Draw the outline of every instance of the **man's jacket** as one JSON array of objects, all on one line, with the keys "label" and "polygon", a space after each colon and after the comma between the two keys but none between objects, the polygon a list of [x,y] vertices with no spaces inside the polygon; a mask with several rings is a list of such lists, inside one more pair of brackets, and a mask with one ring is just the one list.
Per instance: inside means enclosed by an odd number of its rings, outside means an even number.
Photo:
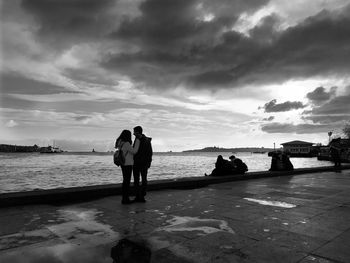
[{"label": "man's jacket", "polygon": [[152,138],[146,137],[145,135],[141,135],[143,136],[140,139],[140,144],[138,152],[134,155],[134,165],[141,166],[145,166],[150,167],[151,165],[153,152],[151,142]]}]

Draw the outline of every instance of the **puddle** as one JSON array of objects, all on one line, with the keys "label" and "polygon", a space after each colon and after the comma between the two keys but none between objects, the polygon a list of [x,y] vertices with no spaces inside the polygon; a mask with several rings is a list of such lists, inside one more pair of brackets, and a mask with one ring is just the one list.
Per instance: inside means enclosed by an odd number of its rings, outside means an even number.
[{"label": "puddle", "polygon": [[209,234],[217,232],[224,231],[233,234],[235,233],[228,225],[226,221],[222,220],[210,219],[202,219],[195,217],[189,217],[185,216],[185,217],[174,216],[173,219],[167,220],[166,222],[168,225],[156,229],[155,231],[177,232],[190,231],[196,231],[201,232],[204,234]]},{"label": "puddle", "polygon": [[46,263],[50,262],[55,263],[111,263],[112,261],[110,254],[110,246],[89,248],[89,249],[76,246],[73,246],[69,244],[61,244],[50,247],[45,247],[29,248],[25,250],[8,252],[9,253],[2,253],[0,256],[0,262],[23,263]]},{"label": "puddle", "polygon": [[285,208],[292,208],[296,207],[296,205],[284,202],[276,201],[270,201],[258,199],[248,198],[242,198],[248,201],[255,202],[261,204],[261,205],[274,206]]},{"label": "puddle", "polygon": [[21,262],[32,263],[56,262],[65,263],[98,263],[111,262],[110,251],[113,242],[119,238],[119,233],[113,231],[111,226],[97,222],[96,215],[103,213],[96,210],[76,209],[71,208],[58,210],[58,218],[65,220],[65,223],[51,224],[39,229],[7,236],[6,242],[8,246],[17,248],[4,251],[0,254],[0,262],[10,262],[17,263]]},{"label": "puddle", "polygon": [[206,210],[201,213],[207,213],[214,212],[214,210]]},{"label": "puddle", "polygon": [[148,243],[150,244],[153,251],[168,247],[173,244],[170,241],[166,240],[164,240],[164,237],[154,236],[152,236],[147,239]]},{"label": "puddle", "polygon": [[90,210],[83,209],[69,208],[67,209],[60,209],[56,211],[60,214],[59,217],[61,219],[65,219],[63,220],[69,221],[74,220],[72,221],[90,220],[94,220],[97,215],[103,213],[94,209]]},{"label": "puddle", "polygon": [[62,218],[69,221],[61,224],[51,225],[47,227],[51,232],[55,234],[63,240],[78,244],[86,244],[88,243],[98,245],[96,244],[101,244],[108,240],[112,240],[118,238],[119,234],[113,231],[111,226],[100,223],[95,220],[96,216],[102,213],[96,210],[69,209],[68,209],[58,210]]},{"label": "puddle", "polygon": [[46,229],[38,229],[40,230],[36,230],[18,233],[5,236],[2,236],[0,240],[0,250],[2,250],[29,245],[51,239],[55,237],[53,233]]}]

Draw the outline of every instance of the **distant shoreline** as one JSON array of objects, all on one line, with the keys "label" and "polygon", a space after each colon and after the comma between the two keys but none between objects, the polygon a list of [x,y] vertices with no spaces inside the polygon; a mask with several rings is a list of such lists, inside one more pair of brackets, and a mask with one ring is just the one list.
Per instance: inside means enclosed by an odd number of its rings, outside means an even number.
[{"label": "distant shoreline", "polygon": [[271,148],[257,147],[246,147],[232,148],[228,148],[210,147],[206,147],[206,148],[201,149],[187,150],[182,152],[233,152],[231,153],[240,152],[248,152],[261,153],[265,153],[270,151],[274,151],[276,149]]},{"label": "distant shoreline", "polygon": [[[175,153],[208,152],[229,152],[234,153],[241,152],[264,153],[276,150],[272,148],[256,147],[248,147],[226,148],[222,148],[213,146],[215,147],[207,147],[200,149],[196,149],[180,151],[167,151],[153,152],[156,153]],[[8,145],[4,144],[0,144],[0,153],[38,153],[45,147],[41,147],[36,145],[32,146]],[[96,155],[100,154],[104,154],[108,155],[109,154],[114,153],[114,151],[64,151],[59,153],[53,153],[56,154],[96,154]]]}]

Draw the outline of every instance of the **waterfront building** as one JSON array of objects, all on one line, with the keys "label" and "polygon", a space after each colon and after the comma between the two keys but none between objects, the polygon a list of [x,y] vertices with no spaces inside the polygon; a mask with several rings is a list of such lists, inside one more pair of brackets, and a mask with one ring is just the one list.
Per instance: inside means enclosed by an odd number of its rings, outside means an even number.
[{"label": "waterfront building", "polygon": [[290,154],[290,156],[295,157],[309,157],[313,156],[312,145],[315,143],[296,140],[294,141],[292,141],[280,144],[283,146],[283,151],[291,153]]}]

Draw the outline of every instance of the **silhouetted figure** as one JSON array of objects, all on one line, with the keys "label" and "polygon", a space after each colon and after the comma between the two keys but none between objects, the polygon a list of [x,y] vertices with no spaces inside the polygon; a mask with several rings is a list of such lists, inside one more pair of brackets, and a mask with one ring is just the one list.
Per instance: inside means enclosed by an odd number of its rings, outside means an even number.
[{"label": "silhouetted figure", "polygon": [[294,169],[293,165],[290,160],[288,154],[280,151],[276,151],[276,152],[269,153],[269,157],[270,155],[272,157],[271,162],[271,166],[270,171],[289,171]]},{"label": "silhouetted figure", "polygon": [[219,155],[215,164],[215,168],[210,175],[205,174],[205,176],[220,176],[237,174],[241,174],[245,173],[248,169],[245,163],[243,163],[241,159],[236,158],[234,158],[238,160],[235,162],[226,160],[221,156],[223,155]]},{"label": "silhouetted figure", "polygon": [[111,250],[111,256],[113,260],[113,263],[149,263],[151,259],[151,250],[141,243],[128,240],[128,239],[124,238],[119,241],[116,246],[114,246]]},{"label": "silhouetted figure", "polygon": [[122,173],[123,177],[122,190],[122,204],[129,204],[132,202],[129,198],[130,193],[129,193],[131,177],[134,161],[134,154],[137,153],[140,145],[140,141],[136,138],[134,144],[134,146],[131,146],[132,142],[131,137],[131,132],[128,130],[123,130],[119,137],[117,139],[115,144],[115,148],[121,151],[124,157],[124,164],[121,164]]},{"label": "silhouetted figure", "polygon": [[230,159],[233,166],[233,171],[234,171],[240,174],[243,174],[248,171],[248,167],[247,166],[241,159],[237,158],[233,155],[232,155],[228,158]]},{"label": "silhouetted figure", "polygon": [[340,149],[341,148],[336,147],[336,145],[334,144],[330,146],[330,152],[331,158],[334,163],[334,167],[339,168],[337,167],[341,167]]},{"label": "silhouetted figure", "polygon": [[[143,134],[143,130],[141,126],[136,126],[134,129],[134,134],[136,138],[140,141],[140,146],[138,151],[134,157],[134,162],[133,171],[135,191],[136,195],[135,202],[146,202],[145,198],[146,194],[147,186],[147,176],[148,170],[151,165],[153,152],[151,142],[152,138],[147,137]],[[140,177],[141,175],[142,183],[140,187]]]}]

